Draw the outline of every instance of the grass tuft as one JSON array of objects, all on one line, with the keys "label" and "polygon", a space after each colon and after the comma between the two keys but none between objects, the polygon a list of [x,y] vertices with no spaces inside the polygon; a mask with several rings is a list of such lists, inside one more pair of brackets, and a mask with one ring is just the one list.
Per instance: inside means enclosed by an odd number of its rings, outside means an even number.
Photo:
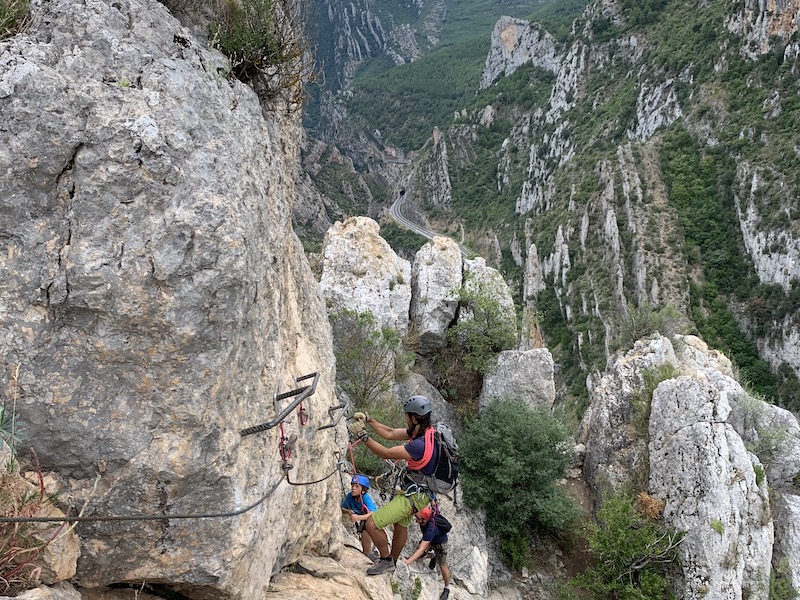
[{"label": "grass tuft", "polygon": [[30,22],[30,4],[29,0],[2,0],[0,3],[0,39],[5,39],[23,31]]}]

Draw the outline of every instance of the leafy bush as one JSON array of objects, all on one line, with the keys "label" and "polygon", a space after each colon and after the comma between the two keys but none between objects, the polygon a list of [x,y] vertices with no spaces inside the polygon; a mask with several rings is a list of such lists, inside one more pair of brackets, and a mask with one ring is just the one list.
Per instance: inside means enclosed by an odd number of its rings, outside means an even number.
[{"label": "leafy bush", "polygon": [[4,39],[22,31],[29,22],[30,14],[29,12],[30,4],[29,0],[3,0],[0,3],[0,39]]},{"label": "leafy bush", "polygon": [[337,381],[348,395],[352,398],[357,408],[366,408],[375,402],[382,393],[388,390],[391,383],[408,365],[411,359],[402,349],[401,339],[397,331],[389,327],[379,328],[374,316],[369,312],[357,312],[347,308],[329,315],[333,330],[334,350],[337,369]]},{"label": "leafy bush", "polygon": [[499,352],[512,348],[516,343],[516,321],[509,318],[501,308],[499,298],[479,290],[474,292],[462,290],[459,299],[459,319],[456,325],[450,328],[448,335],[450,345],[461,349],[464,365],[468,370],[480,373],[484,373],[490,368]]},{"label": "leafy bush", "polygon": [[591,593],[593,598],[605,600],[661,600],[673,597],[668,582],[668,570],[679,563],[678,550],[683,534],[647,518],[638,512],[629,498],[622,496],[614,496],[605,501],[597,516],[597,523],[589,526],[588,542],[595,558],[595,563],[573,581],[575,585]]},{"label": "leafy bush", "polygon": [[681,320],[685,320],[673,306],[666,306],[658,310],[645,300],[638,306],[629,305],[627,315],[620,329],[620,345],[622,349],[631,348],[636,341],[657,332],[668,337],[676,333]]},{"label": "leafy bush", "polygon": [[579,514],[579,509],[555,482],[562,478],[570,462],[569,453],[571,436],[567,428],[546,409],[529,410],[521,401],[494,401],[470,424],[459,442],[462,454],[462,482],[465,502],[472,508],[485,508],[487,512],[487,531],[499,537],[504,558],[514,567],[522,566],[527,551],[529,536],[538,533],[553,533],[568,527]]},{"label": "leafy bush", "polygon": [[313,80],[313,54],[305,33],[306,18],[302,0],[215,0],[214,21],[210,26],[211,44],[225,54],[231,61],[232,74],[241,81],[252,85],[262,102],[270,102],[279,98],[285,100],[288,110],[295,110],[301,107],[303,81]]},{"label": "leafy bush", "polygon": [[770,579],[769,600],[793,600],[800,596],[792,585],[791,569],[787,558],[782,558],[778,564],[773,566],[770,575]]},{"label": "leafy bush", "polygon": [[[400,404],[385,395],[392,382],[407,369],[413,357],[404,350],[398,332],[390,327],[378,328],[375,317],[369,312],[360,312],[344,309],[328,315],[332,326],[337,372],[337,382],[352,400],[357,411],[367,411],[380,422],[400,426],[404,423]],[[385,468],[384,461],[376,456],[361,445],[356,445],[354,452],[354,460],[360,472],[375,474],[382,472]],[[394,444],[375,436],[379,443],[388,446]]]},{"label": "leafy bush", "polygon": [[516,343],[516,321],[503,316],[498,298],[482,291],[468,292],[461,290],[459,302],[459,321],[448,330],[448,341],[446,347],[436,356],[437,384],[442,394],[450,401],[463,405],[468,405],[476,400],[482,386],[483,376],[495,361],[498,353],[514,347]]}]

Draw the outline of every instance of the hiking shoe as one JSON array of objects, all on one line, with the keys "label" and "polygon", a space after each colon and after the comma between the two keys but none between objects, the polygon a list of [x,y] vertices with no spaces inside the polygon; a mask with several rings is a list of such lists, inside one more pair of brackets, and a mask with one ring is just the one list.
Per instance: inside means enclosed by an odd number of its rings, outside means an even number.
[{"label": "hiking shoe", "polygon": [[396,567],[394,561],[391,557],[385,559],[381,558],[371,567],[366,571],[367,575],[378,575],[395,571]]},{"label": "hiking shoe", "polygon": [[447,588],[445,588],[440,596],[439,600],[446,600],[448,599],[450,590]]},{"label": "hiking shoe", "polygon": [[428,564],[428,568],[432,570],[435,569],[436,565],[436,555],[432,556]]},{"label": "hiking shoe", "polygon": [[374,551],[371,552],[365,555],[368,558],[374,563],[378,562],[378,561],[380,557],[378,553]]}]

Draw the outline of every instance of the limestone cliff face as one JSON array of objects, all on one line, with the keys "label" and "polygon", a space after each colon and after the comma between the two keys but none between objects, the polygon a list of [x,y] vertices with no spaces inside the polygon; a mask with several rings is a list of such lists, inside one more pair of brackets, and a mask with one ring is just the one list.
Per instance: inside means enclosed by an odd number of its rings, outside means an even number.
[{"label": "limestone cliff face", "polygon": [[[0,44],[0,383],[4,397],[16,395],[18,413],[45,469],[57,472],[66,483],[63,499],[77,504],[89,498],[88,515],[217,513],[243,509],[276,486],[267,502],[240,516],[218,519],[98,523],[79,526],[82,548],[76,580],[89,587],[146,579],[164,581],[199,598],[256,598],[266,591],[270,576],[309,547],[328,552],[340,543],[335,478],[314,486],[294,487],[284,481],[278,428],[242,439],[239,428],[271,420],[286,402],[273,404],[273,394],[296,388],[295,376],[319,372],[317,392],[303,405],[309,420],[302,425],[295,410],[285,419],[285,440],[291,451],[291,481],[314,481],[334,470],[335,429],[317,432],[333,403],[333,359],[325,307],[291,226],[299,128],[294,118],[265,117],[253,91],[227,77],[227,60],[193,37],[155,0],[33,2],[33,21],[28,31]],[[331,520],[289,517],[308,514],[331,515]],[[89,492],[96,472],[102,474],[95,494]]]},{"label": "limestone cliff face", "polygon": [[326,0],[320,4],[319,14],[313,15],[315,28],[319,28],[319,51],[323,60],[321,66],[331,79],[329,84],[335,92],[348,90],[356,70],[370,58],[385,54],[395,65],[411,62],[421,56],[420,46],[427,48],[435,46],[438,42],[437,34],[445,15],[444,4],[441,0],[405,1],[388,5],[372,0],[359,0],[355,2],[342,2],[338,0]]},{"label": "limestone cliff face", "polygon": [[730,30],[742,36],[742,45],[740,51],[742,55],[752,59],[769,52],[776,40],[785,41],[798,31],[800,24],[800,3],[796,0],[746,0],[742,5],[739,11],[728,19],[727,25]]},{"label": "limestone cliff face", "polygon": [[334,224],[326,234],[323,252],[323,267],[320,283],[321,291],[329,307],[333,310],[346,308],[359,313],[369,312],[375,317],[379,327],[390,327],[404,335],[408,328],[411,297],[411,264],[396,255],[387,242],[380,237],[378,223],[366,217],[354,217]]},{"label": "limestone cliff face", "polygon": [[512,74],[519,66],[529,63],[555,73],[559,70],[561,58],[557,48],[557,40],[537,24],[510,17],[503,17],[496,23],[492,36],[491,49],[486,61],[479,87],[483,89],[492,84],[499,76]]},{"label": "limestone cliff face", "polygon": [[[616,359],[592,389],[592,402],[585,418],[587,437],[584,473],[598,503],[603,495],[619,489],[649,473],[649,481],[645,484],[650,493],[665,501],[664,522],[687,533],[680,547],[684,576],[676,588],[679,597],[737,597],[745,589],[751,598],[767,598],[769,592],[758,583],[767,580],[771,567],[786,557],[794,586],[800,581],[797,566],[798,538],[793,523],[797,515],[797,494],[793,480],[800,472],[800,428],[791,413],[750,396],[734,378],[730,361],[693,336],[676,336],[674,346],[668,339],[657,336],[637,342],[632,350]],[[643,377],[662,373],[664,380],[655,387],[646,424],[637,419],[636,398],[641,398]],[[780,490],[774,507],[767,489]],[[781,441],[777,446],[767,440],[777,433]]]},{"label": "limestone cliff face", "polygon": [[[700,160],[714,160],[726,178],[708,179],[718,196],[726,219],[739,228],[730,230],[748,271],[750,262],[762,287],[747,300],[728,298],[743,335],[752,340],[779,378],[800,374],[797,312],[783,308],[793,304],[800,275],[800,250],[795,187],[796,153],[787,150],[741,153],[734,146],[747,140],[767,148],[791,148],[780,124],[790,110],[798,55],[796,2],[749,1],[737,6],[715,1],[698,7],[694,31],[701,26],[718,37],[716,46],[695,61],[694,55],[709,48],[705,40],[671,28],[690,14],[689,3],[677,3],[637,26],[635,11],[624,12],[616,0],[595,0],[573,24],[573,34],[560,49],[538,25],[504,17],[497,21],[480,86],[497,92],[486,104],[457,112],[453,123],[441,132],[448,145],[448,162],[438,178],[416,178],[412,198],[435,198],[445,173],[452,189],[451,212],[474,217],[478,201],[496,208],[513,205],[518,218],[476,227],[466,234],[473,246],[494,236],[501,253],[480,247],[485,256],[511,255],[518,267],[526,265],[522,283],[525,338],[522,347],[535,347],[537,337],[558,335],[552,331],[541,331],[531,323],[549,311],[572,332],[572,350],[558,358],[575,364],[582,374],[604,368],[624,333],[630,306],[674,309],[680,321],[689,322],[697,296],[689,297],[693,282],[705,283],[704,269],[720,257],[714,247],[704,248],[698,262],[695,236],[686,234],[685,219],[693,219],[677,199],[676,170],[663,172],[664,140],[683,128],[691,133]],[[524,64],[537,65],[555,74],[546,100],[503,100],[517,93],[518,79],[505,85],[502,78]],[[753,106],[754,121],[740,120],[741,108],[728,104],[727,89],[737,74],[753,68],[764,91]],[[462,183],[489,160],[496,175],[496,190],[487,185],[483,199]],[[666,65],[654,57],[669,38],[694,47],[679,64]],[[782,70],[762,73],[755,59],[770,51],[781,54],[779,43],[786,45],[782,56],[773,57]],[[762,305],[771,285],[780,286],[771,302],[782,307],[766,317],[746,304]],[[501,141],[488,141],[487,124],[508,133]],[[420,153],[415,165],[437,158],[430,143]],[[477,151],[491,144],[492,157]]]}]

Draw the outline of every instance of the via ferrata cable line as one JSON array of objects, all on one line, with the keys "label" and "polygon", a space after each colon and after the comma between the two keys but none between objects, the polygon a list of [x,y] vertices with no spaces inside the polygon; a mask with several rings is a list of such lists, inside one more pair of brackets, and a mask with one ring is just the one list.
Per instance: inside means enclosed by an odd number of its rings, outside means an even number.
[{"label": "via ferrata cable line", "polygon": [[[56,523],[112,522],[119,521],[155,521],[218,518],[234,517],[252,510],[261,504],[274,493],[284,479],[291,485],[299,486],[319,483],[331,477],[348,463],[340,459],[338,451],[333,453],[336,458],[335,468],[330,474],[318,480],[309,482],[291,482],[287,472],[294,467],[287,462],[292,450],[288,448],[285,433],[281,430],[280,452],[283,472],[280,478],[256,501],[240,509],[224,511],[201,513],[142,515],[92,515],[32,517],[0,517],[0,523],[23,523],[27,522]],[[319,373],[315,372],[295,379],[298,383],[313,378],[313,383],[275,396],[275,401],[291,397],[298,396],[272,420],[266,423],[240,430],[241,437],[273,428],[284,421],[287,416],[306,399],[314,393],[319,379]],[[306,424],[308,418],[301,406],[298,420],[301,426]],[[346,406],[342,404],[328,409],[331,418],[334,411]],[[337,419],[335,423],[326,425],[317,430],[327,428],[339,423]]]}]

